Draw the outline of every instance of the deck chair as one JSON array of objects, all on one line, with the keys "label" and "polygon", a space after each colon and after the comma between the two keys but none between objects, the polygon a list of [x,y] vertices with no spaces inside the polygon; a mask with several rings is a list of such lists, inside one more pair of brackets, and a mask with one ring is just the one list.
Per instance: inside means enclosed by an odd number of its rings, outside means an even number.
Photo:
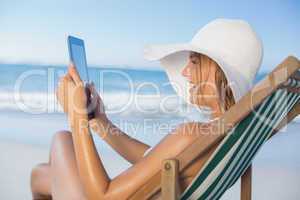
[{"label": "deck chair", "polygon": [[[198,139],[174,158],[167,159],[163,162],[162,169],[132,195],[129,199],[133,200],[152,199],[156,199],[173,200],[177,199],[186,200],[213,200],[221,198],[225,191],[231,187],[242,176],[241,195],[242,200],[251,200],[251,163],[257,153],[268,139],[275,134],[298,115],[300,110],[300,62],[296,57],[289,56],[271,72],[266,78],[261,81],[249,92],[220,118],[224,123],[232,124],[231,128],[227,126],[216,130],[216,134],[210,134],[205,141]],[[203,165],[189,186],[181,194],[178,185],[179,172],[191,165],[196,158],[203,158]]]}]

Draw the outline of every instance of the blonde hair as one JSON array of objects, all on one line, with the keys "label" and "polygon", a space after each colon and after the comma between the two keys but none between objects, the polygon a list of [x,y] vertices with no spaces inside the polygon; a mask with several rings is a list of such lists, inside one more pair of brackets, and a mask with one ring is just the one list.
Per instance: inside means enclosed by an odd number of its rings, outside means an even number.
[{"label": "blonde hair", "polygon": [[217,89],[221,104],[221,108],[222,107],[224,111],[227,111],[230,107],[234,105],[235,103],[234,97],[231,89],[229,85],[226,77],[223,71],[217,63],[213,60],[207,56],[202,54],[196,53],[194,55],[198,56],[200,61],[199,66],[199,67],[196,71],[196,75],[197,81],[201,82],[201,65],[209,65],[209,67],[213,67],[214,66],[216,67],[215,78],[216,89]]},{"label": "blonde hair", "polygon": [[223,107],[225,111],[229,109],[229,108],[235,104],[235,102],[233,94],[231,89],[229,85],[225,75],[222,69],[217,65],[217,69],[215,74],[216,86],[221,97],[225,98],[221,100],[223,101]]}]

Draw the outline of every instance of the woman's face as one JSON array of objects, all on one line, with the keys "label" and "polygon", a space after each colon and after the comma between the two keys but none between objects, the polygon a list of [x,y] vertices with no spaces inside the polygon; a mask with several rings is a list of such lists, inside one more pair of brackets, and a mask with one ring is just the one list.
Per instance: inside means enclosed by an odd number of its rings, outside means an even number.
[{"label": "woman's face", "polygon": [[199,106],[206,106],[211,107],[215,100],[218,100],[219,98],[216,86],[215,81],[216,66],[213,60],[206,56],[191,52],[188,61],[186,65],[182,71],[182,74],[187,80],[190,84],[189,92],[190,94],[190,100],[192,104],[196,104]]}]

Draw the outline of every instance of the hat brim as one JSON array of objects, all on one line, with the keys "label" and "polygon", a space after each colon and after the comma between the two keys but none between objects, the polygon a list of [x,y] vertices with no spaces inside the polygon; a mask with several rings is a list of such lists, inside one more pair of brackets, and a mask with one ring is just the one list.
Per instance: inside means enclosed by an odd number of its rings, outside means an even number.
[{"label": "hat brim", "polygon": [[174,44],[158,45],[150,45],[145,47],[144,52],[144,58],[151,61],[160,60],[165,57],[171,54],[182,51],[191,51],[192,47],[192,45],[187,43],[182,43],[178,44]]}]

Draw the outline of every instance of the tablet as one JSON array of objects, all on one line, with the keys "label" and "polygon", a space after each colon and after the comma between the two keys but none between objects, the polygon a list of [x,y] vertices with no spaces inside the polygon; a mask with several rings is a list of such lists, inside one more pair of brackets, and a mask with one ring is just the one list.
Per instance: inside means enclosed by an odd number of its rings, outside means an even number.
[{"label": "tablet", "polygon": [[[78,72],[80,77],[84,84],[85,85],[90,82],[89,81],[89,77],[88,73],[86,56],[84,42],[83,40],[72,36],[68,36],[68,45],[70,60],[75,66]],[[95,118],[94,117],[94,108],[92,107],[90,95],[91,95],[89,90],[86,90],[87,96],[87,101],[88,115],[89,119]]]},{"label": "tablet", "polygon": [[83,40],[72,36],[68,36],[68,45],[70,60],[75,66],[81,78],[81,80],[85,83],[83,84],[89,83],[89,77],[88,73],[86,56],[84,42]]}]

